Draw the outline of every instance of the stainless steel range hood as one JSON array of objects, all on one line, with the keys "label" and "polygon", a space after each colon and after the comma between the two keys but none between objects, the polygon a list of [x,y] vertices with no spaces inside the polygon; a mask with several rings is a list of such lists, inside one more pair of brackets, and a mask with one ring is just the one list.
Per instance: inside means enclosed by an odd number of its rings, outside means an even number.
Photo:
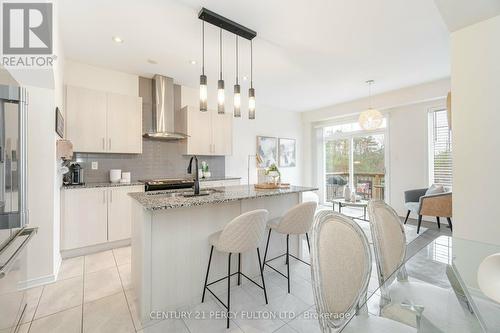
[{"label": "stainless steel range hood", "polygon": [[153,80],[153,94],[152,131],[147,132],[142,136],[145,138],[160,140],[178,140],[187,138],[189,135],[175,132],[174,92],[174,85],[173,80],[174,79],[159,75],[154,75]]}]

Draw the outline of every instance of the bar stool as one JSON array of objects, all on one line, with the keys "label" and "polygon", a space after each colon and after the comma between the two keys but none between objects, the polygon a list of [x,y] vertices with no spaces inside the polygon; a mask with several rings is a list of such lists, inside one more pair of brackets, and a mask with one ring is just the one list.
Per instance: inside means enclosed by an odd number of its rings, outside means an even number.
[{"label": "bar stool", "polygon": [[[211,246],[210,254],[203,291],[202,300],[202,304],[204,301],[206,289],[227,309],[227,328],[229,328],[230,296],[230,278],[234,275],[238,274],[238,285],[240,285],[240,278],[243,276],[263,290],[266,304],[268,304],[267,295],[261,264],[260,252],[258,246],[264,237],[266,224],[268,217],[268,211],[264,209],[260,209],[245,213],[237,217],[228,223],[221,232],[219,231],[209,236],[209,243]],[[241,253],[251,250],[256,248],[257,252],[259,269],[262,281],[262,286],[241,272]],[[218,251],[228,253],[228,272],[227,276],[212,282],[208,283],[209,272],[214,248]],[[209,288],[209,286],[226,279],[228,280],[227,289],[228,287],[227,305],[218,298]],[[231,257],[233,253],[238,253],[238,271],[231,274]]]},{"label": "bar stool", "polygon": [[[289,235],[301,235],[305,234],[309,251],[310,253],[310,246],[308,233],[314,220],[314,217],[317,206],[317,202],[304,202],[293,207],[282,216],[268,221],[267,225],[269,229],[263,263],[262,271],[266,265],[287,279],[288,285],[288,293],[290,293],[290,277],[289,258],[291,257],[310,266],[310,264],[294,256],[289,253]],[[286,253],[275,257],[266,261],[270,238],[272,229],[281,234],[285,234],[287,244],[286,249]],[[285,275],[267,263],[286,255],[287,275]]]}]

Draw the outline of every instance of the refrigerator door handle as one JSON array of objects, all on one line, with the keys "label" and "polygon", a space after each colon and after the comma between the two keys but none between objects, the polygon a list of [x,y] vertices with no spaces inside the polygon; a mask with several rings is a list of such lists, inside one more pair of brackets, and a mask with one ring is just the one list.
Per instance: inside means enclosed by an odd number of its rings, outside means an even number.
[{"label": "refrigerator door handle", "polygon": [[25,228],[20,231],[17,234],[1,251],[2,252],[12,244],[17,238],[28,235],[26,238],[5,262],[0,268],[0,279],[4,278],[10,270],[11,266],[15,261],[16,259],[27,245],[31,239],[37,232],[38,228]]}]

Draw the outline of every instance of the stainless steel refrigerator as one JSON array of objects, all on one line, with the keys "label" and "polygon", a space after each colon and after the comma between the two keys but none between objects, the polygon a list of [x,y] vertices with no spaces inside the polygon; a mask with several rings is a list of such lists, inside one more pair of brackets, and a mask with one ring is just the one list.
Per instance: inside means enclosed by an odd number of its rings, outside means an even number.
[{"label": "stainless steel refrigerator", "polygon": [[27,122],[28,102],[26,90],[20,87],[0,85],[0,332],[17,332],[26,310],[26,298],[23,283],[27,278],[27,266],[26,249],[28,244],[36,232],[36,228],[28,228],[27,191]]}]

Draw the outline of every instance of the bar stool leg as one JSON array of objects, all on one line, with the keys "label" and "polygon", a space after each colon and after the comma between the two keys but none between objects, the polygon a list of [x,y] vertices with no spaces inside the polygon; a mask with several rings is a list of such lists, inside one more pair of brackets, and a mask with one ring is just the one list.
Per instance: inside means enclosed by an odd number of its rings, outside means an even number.
[{"label": "bar stool leg", "polygon": [[304,234],[306,235],[306,238],[309,252],[310,254],[310,244],[309,240],[308,233]]},{"label": "bar stool leg", "polygon": [[239,287],[240,284],[241,274],[241,253],[238,253],[238,279],[237,283]]},{"label": "bar stool leg", "polygon": [[[261,271],[261,276],[264,293],[265,299],[266,304],[268,304],[267,293],[264,278],[263,274],[263,270],[261,268],[260,273]],[[259,265],[259,268],[262,267],[261,262],[261,260],[259,248],[257,248],[257,252]]]},{"label": "bar stool leg", "polygon": [[290,293],[290,277],[289,260],[289,234],[287,234],[287,241],[286,256],[287,274],[288,289],[288,293]]},{"label": "bar stool leg", "polygon": [[202,304],[204,301],[204,299],[207,286],[208,279],[210,266],[213,252],[214,246],[211,246],[211,248],[208,265],[206,275],[203,292],[202,297]]},{"label": "bar stool leg", "polygon": [[268,249],[271,233],[272,229],[270,227],[267,239],[266,247],[264,256],[262,265],[261,270],[263,270],[266,262],[266,260]]},{"label": "bar stool leg", "polygon": [[229,253],[228,258],[228,287],[227,306],[227,328],[229,328],[230,320],[229,316],[230,310],[230,286],[231,268],[231,257],[232,253]]}]

